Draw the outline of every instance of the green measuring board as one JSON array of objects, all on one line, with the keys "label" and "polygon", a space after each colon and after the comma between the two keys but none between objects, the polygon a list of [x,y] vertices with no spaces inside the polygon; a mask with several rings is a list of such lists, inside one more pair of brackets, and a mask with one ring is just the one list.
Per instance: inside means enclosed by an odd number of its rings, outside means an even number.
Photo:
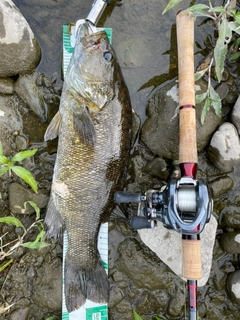
[{"label": "green measuring board", "polygon": [[[63,297],[62,302],[62,320],[108,320],[108,308],[107,304],[101,304],[88,300],[86,302],[81,308],[70,313],[67,311],[65,303],[64,284],[63,286],[62,293]],[[75,41],[74,32],[74,27],[72,27],[73,31],[72,32],[72,36],[69,32],[68,34],[69,26],[65,25],[63,28],[63,75],[65,76],[72,54],[74,50]],[[101,225],[98,237],[98,249],[106,272],[108,272],[108,222]],[[64,272],[65,258],[68,246],[68,241],[66,232],[65,231],[63,242],[63,285],[64,283]],[[105,30],[108,36],[110,43],[112,42],[112,29],[108,28],[96,28],[99,30]]]}]

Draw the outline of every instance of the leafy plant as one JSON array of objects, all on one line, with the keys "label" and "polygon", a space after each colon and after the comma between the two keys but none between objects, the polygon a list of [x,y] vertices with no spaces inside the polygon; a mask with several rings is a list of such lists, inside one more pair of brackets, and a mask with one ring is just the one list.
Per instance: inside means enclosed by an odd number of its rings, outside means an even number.
[{"label": "leafy plant", "polygon": [[[224,69],[224,65],[228,51],[228,46],[234,33],[240,34],[240,13],[235,9],[236,5],[236,0],[228,0],[224,6],[219,6],[213,7],[211,1],[209,0],[209,5],[203,4],[198,4],[191,6],[184,11],[187,12],[192,12],[193,16],[198,17],[205,17],[214,21],[216,28],[218,32],[218,36],[211,61],[210,62],[209,67],[195,74],[195,80],[202,78],[207,72],[208,78],[208,89],[206,93],[196,96],[196,103],[199,103],[205,100],[205,102],[201,118],[202,125],[204,122],[205,117],[211,106],[214,108],[216,114],[220,117],[221,115],[221,100],[218,94],[211,85],[211,69],[214,62],[216,77],[219,83],[222,79],[222,74]],[[183,0],[170,0],[168,4],[161,14],[163,14],[182,1]],[[240,52],[237,52],[230,57],[230,61],[236,59],[240,56]],[[236,48],[238,49],[240,41],[236,41]]]},{"label": "leafy plant", "polygon": [[3,155],[3,150],[1,142],[0,143],[0,175],[1,175],[5,174],[8,170],[8,172],[11,177],[12,171],[29,185],[31,186],[35,193],[37,193],[38,187],[37,188],[37,183],[32,174],[26,169],[20,166],[15,165],[15,162],[19,162],[34,155],[36,153],[37,149],[29,150],[22,151],[18,153],[10,159]]},{"label": "leafy plant", "polygon": [[[138,315],[136,311],[133,310],[134,319],[137,320],[142,320],[141,316]],[[164,320],[160,318],[156,316],[155,315],[155,319],[158,320]]]},{"label": "leafy plant", "polygon": [[[40,249],[50,245],[45,242],[45,233],[43,223],[40,219],[40,210],[37,206],[35,202],[31,201],[24,202],[24,206],[25,208],[28,202],[35,210],[36,214],[36,218],[34,222],[27,228],[22,224],[20,220],[15,217],[11,216],[4,217],[0,218],[0,223],[5,223],[10,224],[23,229],[23,235],[10,242],[4,243],[5,236],[6,238],[7,233],[3,234],[0,238],[0,261],[4,260],[4,259],[12,254],[14,250],[21,246],[28,248],[35,249]],[[24,242],[24,240],[29,231],[36,227],[38,228],[39,232],[35,240],[28,242]],[[0,271],[4,270],[13,260],[9,260],[1,266]]]}]

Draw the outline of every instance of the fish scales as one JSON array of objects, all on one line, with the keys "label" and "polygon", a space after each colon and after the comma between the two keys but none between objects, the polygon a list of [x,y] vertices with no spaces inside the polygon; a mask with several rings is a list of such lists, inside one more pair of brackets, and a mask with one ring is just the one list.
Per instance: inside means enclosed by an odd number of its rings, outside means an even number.
[{"label": "fish scales", "polygon": [[105,32],[89,34],[88,25],[84,24],[78,33],[75,49],[66,75],[58,114],[54,117],[45,134],[45,140],[53,139],[58,134],[58,149],[54,172],[50,199],[45,220],[49,237],[56,237],[66,228],[68,239],[68,248],[65,264],[65,293],[66,305],[69,312],[81,307],[87,299],[97,302],[108,302],[109,286],[106,272],[103,267],[97,247],[98,234],[101,223],[107,221],[114,207],[114,193],[123,188],[129,155],[132,112],[128,90],[126,86],[112,46],[108,42]]}]

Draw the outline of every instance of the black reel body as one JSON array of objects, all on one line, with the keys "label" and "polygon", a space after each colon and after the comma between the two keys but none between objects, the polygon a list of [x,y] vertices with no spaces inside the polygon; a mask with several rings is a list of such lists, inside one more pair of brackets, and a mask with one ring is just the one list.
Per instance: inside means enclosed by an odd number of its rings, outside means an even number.
[{"label": "black reel body", "polygon": [[184,177],[180,179],[172,178],[168,183],[164,189],[160,191],[156,190],[149,190],[144,193],[146,194],[134,194],[122,192],[115,193],[115,202],[118,203],[135,202],[141,204],[139,205],[138,216],[133,216],[131,223],[134,229],[150,228],[154,228],[157,221],[161,221],[166,228],[174,230],[184,235],[188,235],[199,234],[203,229],[205,225],[210,220],[212,208],[212,200],[208,186],[204,180],[195,180],[189,177]]}]

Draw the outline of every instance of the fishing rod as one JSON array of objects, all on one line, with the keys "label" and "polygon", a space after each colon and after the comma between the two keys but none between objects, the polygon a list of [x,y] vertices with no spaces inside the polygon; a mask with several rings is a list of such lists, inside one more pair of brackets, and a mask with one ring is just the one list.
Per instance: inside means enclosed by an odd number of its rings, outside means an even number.
[{"label": "fishing rod", "polygon": [[121,203],[134,202],[139,203],[138,215],[132,218],[131,224],[134,229],[154,228],[159,220],[166,228],[175,230],[182,235],[182,255],[183,259],[182,273],[183,277],[187,279],[189,312],[189,320],[197,320],[197,280],[202,278],[201,248],[199,235],[209,221],[211,216],[212,208],[212,202],[209,188],[205,180],[196,179],[198,159],[197,151],[196,132],[195,98],[194,81],[194,20],[191,13],[180,11],[177,15],[177,35],[178,57],[179,89],[179,163],[181,174],[181,179],[171,178],[165,188],[160,190],[149,189],[144,193],[133,193],[119,192],[115,193],[115,203]]}]

